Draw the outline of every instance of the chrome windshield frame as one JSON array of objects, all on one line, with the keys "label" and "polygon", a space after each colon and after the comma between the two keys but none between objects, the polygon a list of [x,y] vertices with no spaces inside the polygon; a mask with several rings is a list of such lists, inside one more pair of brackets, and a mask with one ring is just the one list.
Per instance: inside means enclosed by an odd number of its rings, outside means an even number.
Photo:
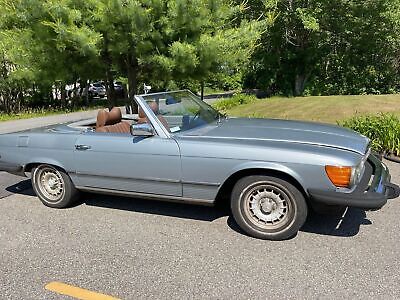
[{"label": "chrome windshield frame", "polygon": [[[197,98],[199,97],[189,90],[185,89],[183,90],[179,90],[167,92],[161,92],[145,94],[135,95],[135,99],[138,104],[143,110],[146,115],[159,136],[165,138],[171,138],[173,135],[162,123],[157,117],[153,111],[149,106],[145,98],[146,97],[161,95],[183,92],[186,92],[192,95]],[[198,100],[202,102],[203,105],[208,106],[212,108],[210,105],[203,101],[199,99]],[[218,111],[213,108],[218,114],[220,114]]]}]

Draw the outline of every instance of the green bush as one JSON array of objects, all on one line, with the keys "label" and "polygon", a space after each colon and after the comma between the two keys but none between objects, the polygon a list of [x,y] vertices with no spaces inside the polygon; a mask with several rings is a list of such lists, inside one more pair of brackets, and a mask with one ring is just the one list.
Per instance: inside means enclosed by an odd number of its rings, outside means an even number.
[{"label": "green bush", "polygon": [[218,101],[213,104],[213,107],[220,111],[226,111],[232,108],[240,105],[252,103],[258,100],[255,96],[251,95],[239,94],[237,94],[232,97]]},{"label": "green bush", "polygon": [[377,115],[357,115],[339,124],[343,126],[354,130],[366,136],[371,139],[371,145],[373,149],[379,152],[392,153],[400,157],[400,119],[395,115],[387,113],[382,113]]}]

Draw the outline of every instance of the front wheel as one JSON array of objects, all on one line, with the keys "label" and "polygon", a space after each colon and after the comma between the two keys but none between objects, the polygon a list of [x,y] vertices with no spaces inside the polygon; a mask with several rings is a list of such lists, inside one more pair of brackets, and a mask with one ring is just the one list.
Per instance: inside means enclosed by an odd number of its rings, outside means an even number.
[{"label": "front wheel", "polygon": [[44,205],[54,208],[64,208],[72,205],[78,198],[79,194],[68,175],[62,170],[50,165],[41,165],[33,169],[32,176],[32,184],[35,192]]},{"label": "front wheel", "polygon": [[233,216],[238,225],[250,236],[262,239],[275,240],[281,240],[293,237],[303,225],[307,217],[307,204],[303,195],[294,185],[287,181],[278,177],[266,176],[248,176],[239,180],[234,187],[231,197],[231,208]]}]

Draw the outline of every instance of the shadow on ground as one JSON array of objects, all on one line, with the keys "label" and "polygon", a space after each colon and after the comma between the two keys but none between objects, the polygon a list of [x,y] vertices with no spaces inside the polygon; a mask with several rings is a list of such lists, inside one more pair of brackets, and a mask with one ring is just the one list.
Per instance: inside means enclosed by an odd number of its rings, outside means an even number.
[{"label": "shadow on ground", "polygon": [[213,207],[201,206],[178,203],[165,202],[154,200],[110,196],[85,193],[82,198],[82,202],[86,205],[114,209],[137,212],[149,214],[167,216],[204,221],[208,221],[210,222],[227,215],[222,209],[217,209]]},{"label": "shadow on ground", "polygon": [[5,189],[8,193],[13,194],[20,194],[24,195],[33,196],[34,194],[32,187],[31,180],[29,179],[25,179],[10,186]]},{"label": "shadow on ground", "polygon": [[[82,193],[81,202],[75,205],[78,206],[83,204],[91,206],[143,213],[157,215],[169,216],[173,217],[211,222],[220,218],[228,216],[227,223],[230,228],[238,232],[243,234],[243,231],[238,227],[230,213],[228,207],[208,207],[177,203],[172,203],[153,200],[149,200],[103,195],[99,195],[88,193]],[[349,208],[344,215],[322,215],[311,213],[301,231],[323,235],[343,237],[349,237],[357,235],[361,225],[368,225],[372,223],[366,217],[365,211],[353,208]],[[24,180],[6,188],[7,192],[31,196],[35,195],[31,188],[31,184],[30,180]]]},{"label": "shadow on ground", "polygon": [[301,230],[302,231],[312,233],[335,236],[344,237],[349,237],[357,235],[359,231],[361,225],[370,225],[373,223],[368,219],[367,219],[365,211],[360,209],[354,208],[348,208],[344,215],[323,215],[314,213],[310,214],[307,221]]},{"label": "shadow on ground", "polygon": [[[242,234],[244,233],[238,226],[231,215],[227,207],[208,207],[185,204],[164,202],[152,200],[134,199],[120,197],[89,194],[85,194],[82,201],[87,205],[130,211],[189,219],[205,221],[213,221],[222,217],[228,216],[227,223],[230,228]],[[366,217],[365,211],[359,209],[349,208],[344,215],[322,215],[311,213],[301,231],[323,235],[346,237],[354,236],[358,234],[361,225],[368,225],[372,223]]]},{"label": "shadow on ground", "polygon": [[[326,215],[318,214],[311,212],[308,217],[306,222],[300,231],[322,235],[341,237],[351,237],[357,235],[360,229],[360,225],[368,225],[372,224],[370,220],[367,219],[365,211],[357,209],[349,208],[345,215]],[[227,221],[229,227],[234,230],[240,233],[245,234],[239,227],[234,220],[230,215]]]}]

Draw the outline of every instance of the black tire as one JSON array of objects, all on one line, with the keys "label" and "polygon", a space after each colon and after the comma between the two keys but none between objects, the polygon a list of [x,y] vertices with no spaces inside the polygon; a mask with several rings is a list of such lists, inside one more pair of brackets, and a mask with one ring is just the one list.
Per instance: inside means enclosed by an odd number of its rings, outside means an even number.
[{"label": "black tire", "polygon": [[43,204],[49,207],[56,208],[65,208],[74,204],[79,198],[79,192],[73,184],[69,176],[61,169],[47,164],[43,164],[36,167],[32,170],[32,184],[34,191]]},{"label": "black tire", "polygon": [[234,187],[231,196],[231,210],[234,218],[239,227],[249,235],[256,238],[271,240],[282,240],[294,237],[306,221],[308,210],[307,204],[303,195],[293,184],[279,177],[267,176],[248,176],[239,180]]}]

